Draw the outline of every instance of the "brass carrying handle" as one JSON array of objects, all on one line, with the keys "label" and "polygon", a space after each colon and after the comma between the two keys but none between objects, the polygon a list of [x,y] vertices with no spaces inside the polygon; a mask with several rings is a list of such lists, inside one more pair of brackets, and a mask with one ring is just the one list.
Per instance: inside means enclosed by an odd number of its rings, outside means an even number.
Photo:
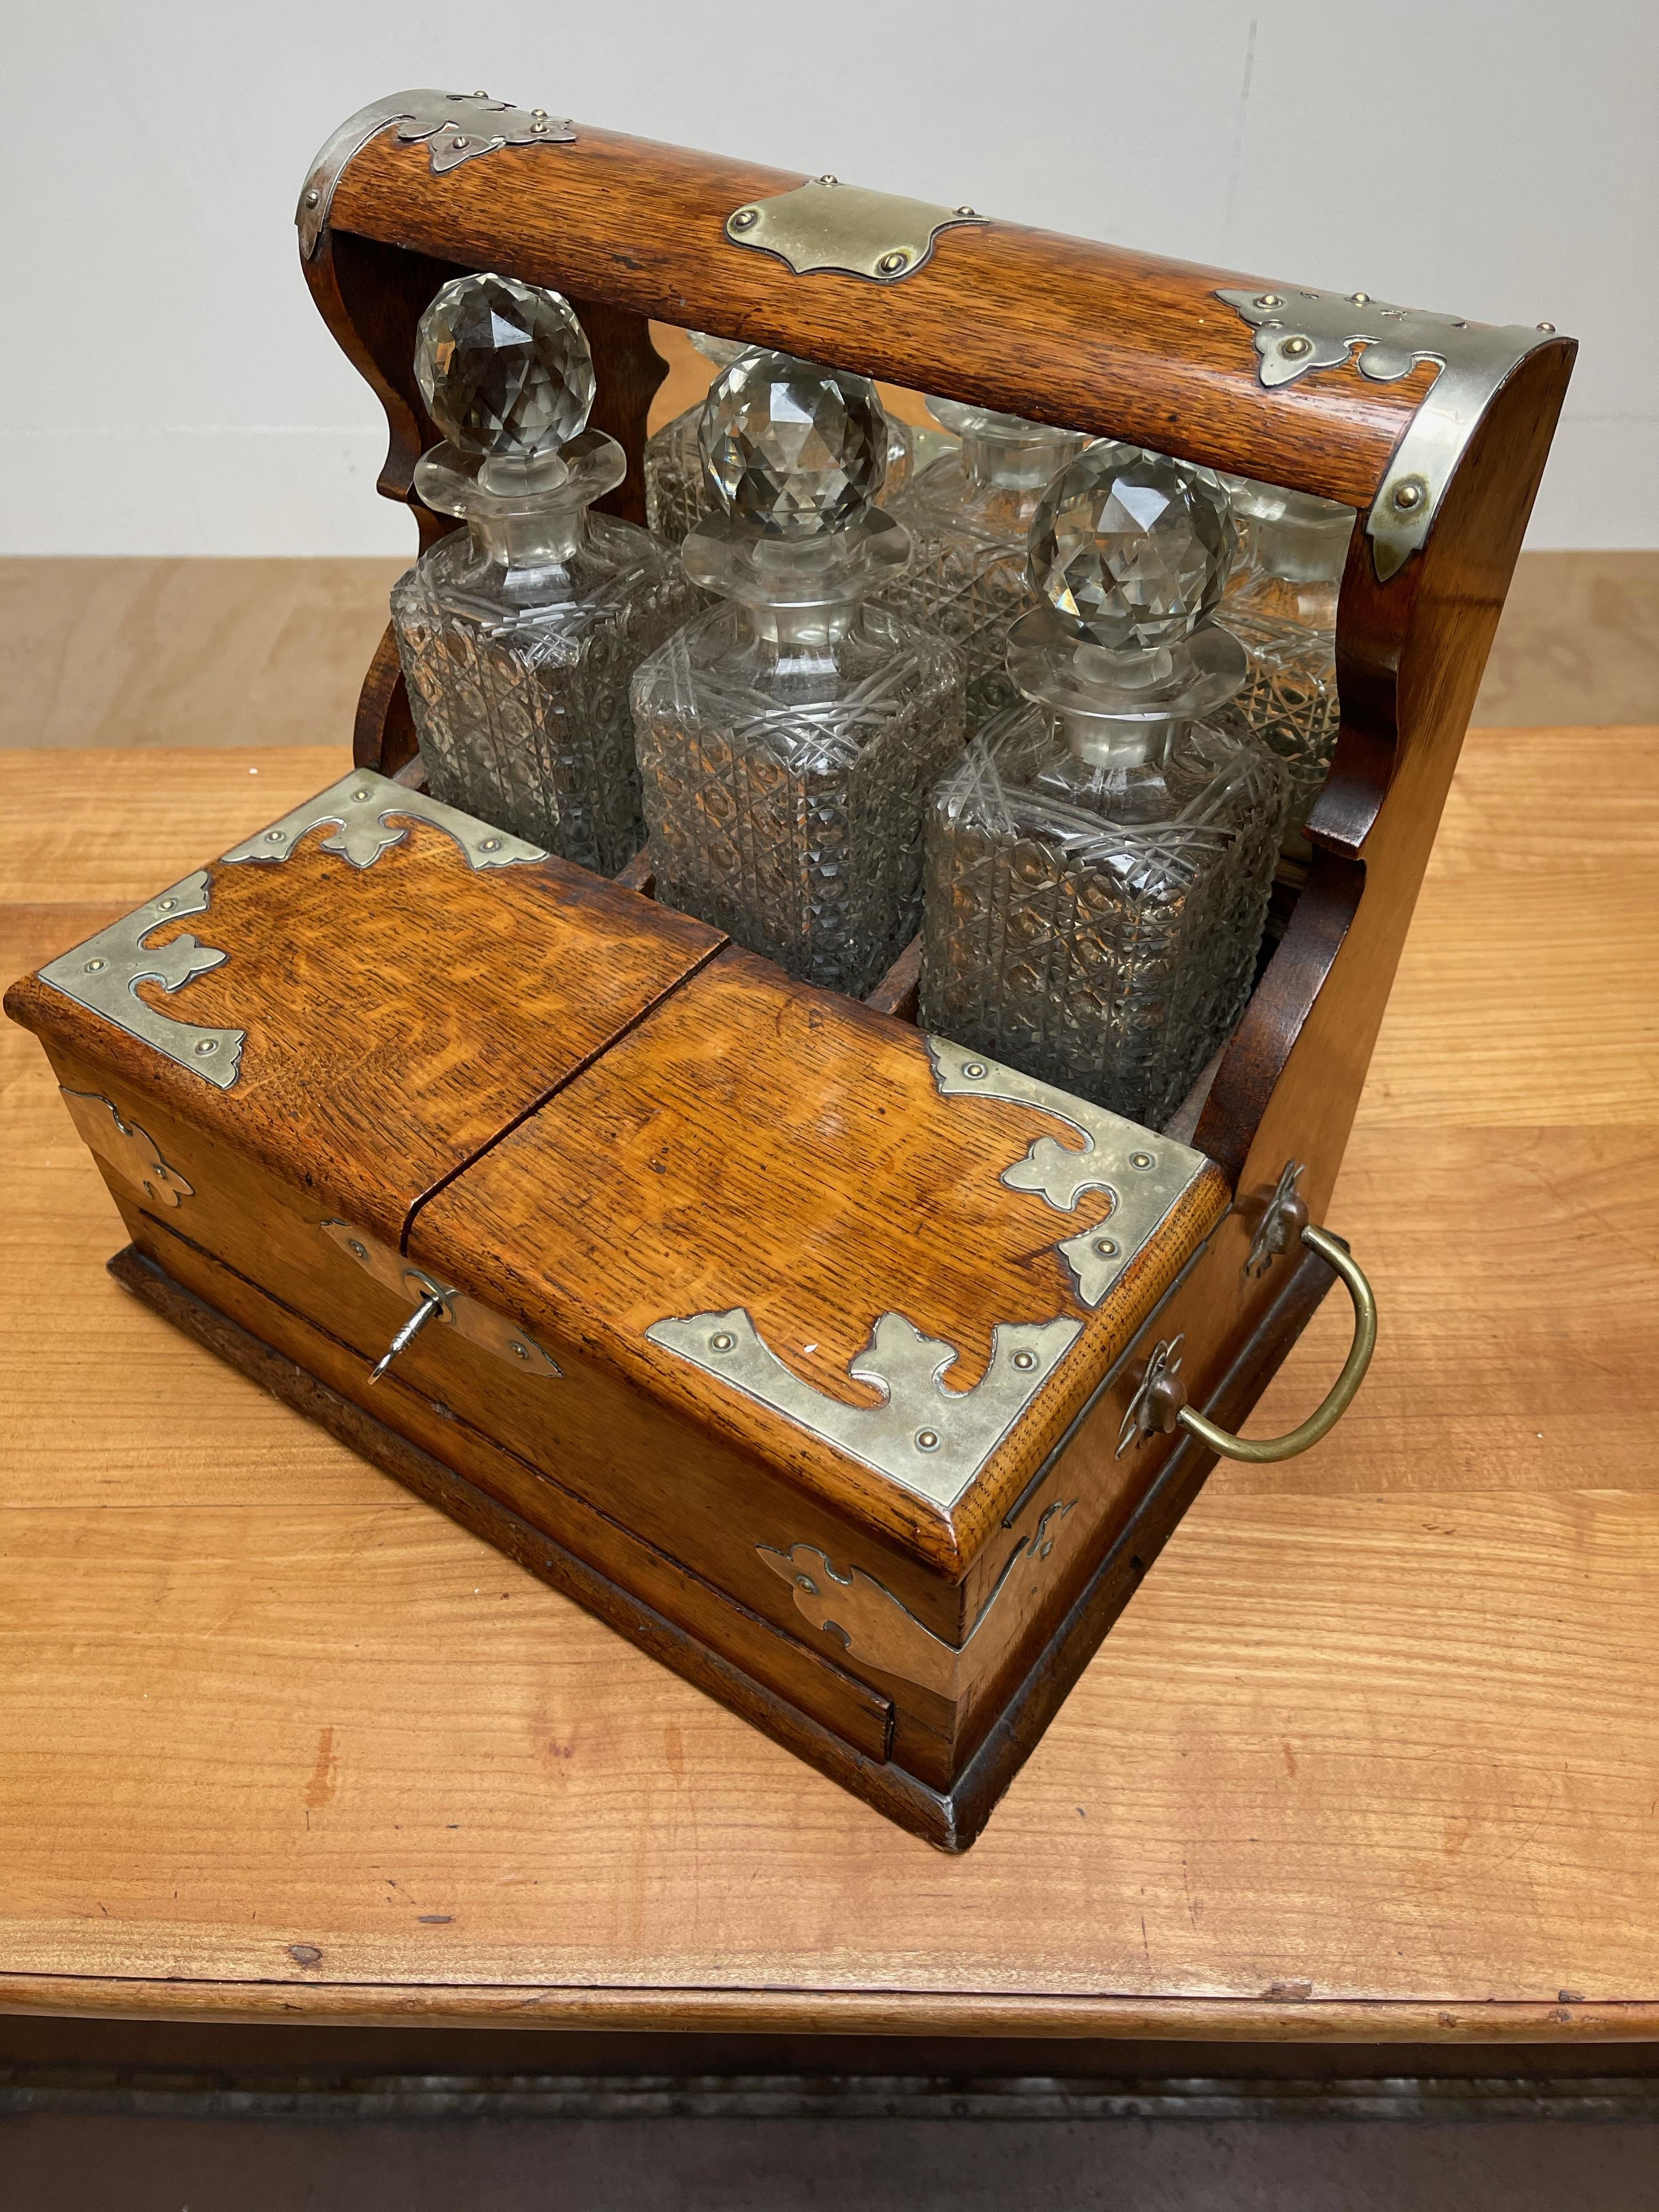
[{"label": "brass carrying handle", "polygon": [[1264,1439],[1244,1438],[1220,1427],[1183,1403],[1176,1416],[1177,1423],[1207,1449],[1228,1458],[1258,1464],[1285,1460],[1308,1449],[1329,1432],[1350,1405],[1367,1370],[1376,1344],[1376,1316],[1375,1297],[1367,1279],[1346,1248],[1321,1228],[1307,1224],[1301,1230],[1301,1241],[1324,1259],[1343,1281],[1353,1304],[1355,1326],[1352,1346],[1336,1382],[1322,1404],[1301,1425],[1281,1437]]}]

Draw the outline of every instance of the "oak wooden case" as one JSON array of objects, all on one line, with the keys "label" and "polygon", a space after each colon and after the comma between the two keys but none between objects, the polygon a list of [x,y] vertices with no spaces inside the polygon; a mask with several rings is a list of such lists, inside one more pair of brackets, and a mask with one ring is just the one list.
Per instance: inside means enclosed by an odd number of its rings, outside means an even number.
[{"label": "oak wooden case", "polygon": [[[1045,1142],[1074,1148],[1087,1121],[1041,1100],[984,1094],[908,1021],[903,974],[868,1006],[807,989],[638,892],[520,852],[425,799],[390,633],[368,673],[357,720],[356,779],[205,872],[200,926],[224,962],[132,993],[175,1022],[245,1031],[237,1081],[226,1087],[66,993],[61,962],[14,989],[7,1010],[40,1033],[128,1224],[120,1278],[182,1326],[896,1820],[948,1849],[966,1846],[1203,1480],[1209,1455],[1135,1415],[1152,1349],[1180,1341],[1188,1397],[1236,1427],[1333,1279],[1312,1252],[1263,1249],[1262,1218],[1290,1168],[1322,1220],[1426,856],[1571,367],[1571,342],[1534,332],[1484,381],[1457,372],[1458,338],[1369,376],[1329,337],[1329,298],[982,220],[956,223],[892,279],[793,267],[740,242],[730,219],[805,181],[768,171],[434,94],[383,102],[331,141],[301,198],[302,263],[320,311],[386,406],[392,441],[380,489],[414,509],[424,544],[449,526],[413,499],[413,463],[434,440],[410,368],[419,313],[451,273],[491,267],[567,293],[593,347],[600,422],[629,455],[617,508],[642,520],[641,443],[659,362],[647,318],[693,326],[1343,500],[1360,511],[1340,604],[1340,742],[1309,828],[1314,855],[1243,1022],[1176,1133],[1123,1133],[1111,1173],[1058,1206],[1020,1166]],[[1080,1279],[1074,1255],[1139,1208],[1146,1230],[1109,1282]],[[994,1389],[1008,1417],[963,1448],[927,1412]],[[426,1286],[438,1314],[377,1385],[368,1372]],[[149,912],[136,941],[162,953],[184,922]],[[1281,352],[1301,301],[1317,362]],[[923,1410],[872,1443],[880,1407]],[[1132,1193],[1144,1157],[1161,1204]]]}]

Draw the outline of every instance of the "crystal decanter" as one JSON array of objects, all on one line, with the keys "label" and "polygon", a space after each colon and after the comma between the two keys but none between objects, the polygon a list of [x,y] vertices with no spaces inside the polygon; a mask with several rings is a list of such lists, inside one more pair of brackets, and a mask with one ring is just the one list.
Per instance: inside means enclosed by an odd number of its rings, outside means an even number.
[{"label": "crystal decanter", "polygon": [[1339,714],[1334,653],[1337,597],[1355,519],[1353,510],[1337,502],[1244,479],[1227,479],[1233,510],[1243,525],[1249,556],[1231,578],[1219,617],[1244,646],[1249,664],[1244,684],[1224,714],[1224,725],[1253,732],[1286,763],[1291,781],[1284,847],[1288,854],[1306,856],[1305,822],[1329,769],[1338,733]]},{"label": "crystal decanter", "polygon": [[1011,624],[1034,605],[1027,578],[1028,539],[1038,502],[1053,477],[1085,445],[1082,435],[939,398],[929,398],[928,408],[960,443],[918,472],[890,506],[911,536],[914,554],[907,574],[884,595],[896,610],[950,639],[963,653],[966,667],[968,726],[971,734],[1017,698],[1005,664]]},{"label": "crystal decanter", "polygon": [[683,552],[689,577],[722,601],[692,619],[639,670],[633,686],[635,725],[657,895],[808,981],[864,996],[915,932],[918,918],[921,831],[930,788],[963,748],[963,678],[951,647],[866,599],[906,561],[906,532],[873,505],[888,451],[884,411],[868,380],[770,351],[750,350],[724,372],[709,392],[701,434],[708,477],[724,508],[688,535]]},{"label": "crystal decanter", "polygon": [[[714,508],[715,501],[704,473],[700,439],[704,403],[701,401],[653,433],[646,443],[645,463],[647,520],[652,531],[672,546],[679,546],[689,532]],[[875,496],[878,505],[887,506],[909,477],[919,439],[928,444],[944,443],[930,432],[919,432],[898,419],[886,416],[886,471]],[[746,349],[739,343],[699,332],[689,332],[692,345],[723,370]]]},{"label": "crystal decanter", "polygon": [[437,295],[419,324],[416,369],[432,416],[448,436],[417,463],[415,486],[429,508],[461,517],[466,525],[427,551],[392,589],[392,611],[422,759],[433,795],[577,863],[614,874],[644,842],[628,690],[634,670],[696,605],[678,562],[642,528],[589,510],[627,474],[622,447],[586,424],[595,389],[589,346],[562,296],[488,273],[453,279]]},{"label": "crystal decanter", "polygon": [[1286,770],[1269,751],[1210,720],[1244,678],[1244,650],[1215,620],[1234,533],[1224,493],[1208,471],[1102,442],[1075,459],[1042,498],[1033,526],[1030,568],[1038,606],[1013,629],[1008,667],[1024,702],[995,720],[934,796],[927,830],[921,1005],[924,1027],[1154,1128],[1166,1122],[1243,1010],[1264,927],[1285,799]]}]

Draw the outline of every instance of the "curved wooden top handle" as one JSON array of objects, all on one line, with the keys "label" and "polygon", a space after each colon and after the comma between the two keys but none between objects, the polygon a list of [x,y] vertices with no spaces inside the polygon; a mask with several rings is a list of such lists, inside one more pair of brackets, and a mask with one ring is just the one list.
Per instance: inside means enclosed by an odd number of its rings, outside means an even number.
[{"label": "curved wooden top handle", "polygon": [[799,188],[803,176],[577,125],[568,142],[502,145],[448,166],[442,139],[405,141],[388,121],[361,144],[327,185],[329,227],[464,267],[489,267],[664,321],[781,348],[906,386],[1168,451],[1217,467],[1370,507],[1419,404],[1444,371],[1426,360],[1382,382],[1347,359],[1283,362],[1288,380],[1266,388],[1253,324],[1222,292],[1285,298],[1288,312],[1318,295],[994,220],[942,230],[927,259],[892,283],[823,269],[799,275],[775,255],[738,244],[726,228],[734,211]]}]

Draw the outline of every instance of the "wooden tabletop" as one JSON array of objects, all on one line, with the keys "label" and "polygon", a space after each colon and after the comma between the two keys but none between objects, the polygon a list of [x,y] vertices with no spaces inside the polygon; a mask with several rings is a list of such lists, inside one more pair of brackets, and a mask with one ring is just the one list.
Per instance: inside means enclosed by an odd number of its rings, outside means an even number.
[{"label": "wooden tabletop", "polygon": [[[120,1226],[30,1037],[6,1028],[0,1516],[0,2010],[992,2034],[1528,2040],[1659,2036],[1659,1361],[1655,1361],[1659,1200],[1659,731],[1480,732],[1467,748],[1331,1214],[1377,1288],[1380,1348],[1358,1403],[1328,1442],[1285,1466],[1219,1469],[969,1856],[952,1861],[907,1837],[339,1448],[126,1298],[102,1273]],[[335,750],[0,754],[0,884],[7,977],[60,951],[336,776]],[[1287,1427],[1322,1395],[1346,1343],[1346,1302],[1333,1302],[1288,1364],[1251,1426]]]}]

